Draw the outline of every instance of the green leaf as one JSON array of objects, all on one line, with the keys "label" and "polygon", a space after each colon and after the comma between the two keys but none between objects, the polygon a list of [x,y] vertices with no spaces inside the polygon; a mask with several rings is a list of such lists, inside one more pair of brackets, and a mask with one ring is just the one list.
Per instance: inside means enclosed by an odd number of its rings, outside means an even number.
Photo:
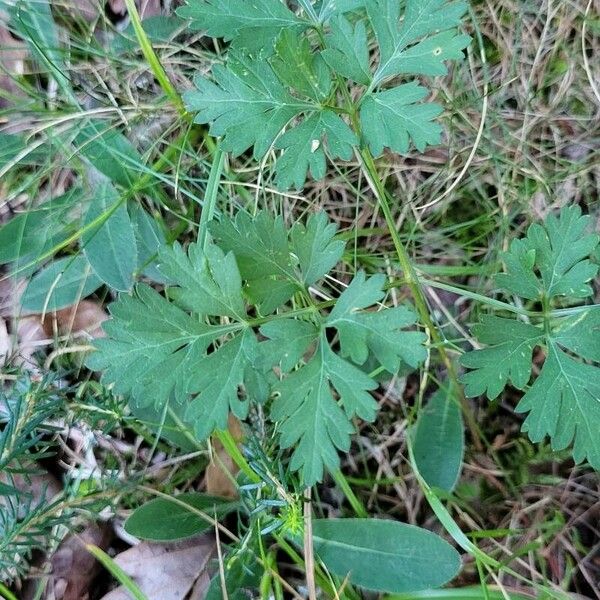
[{"label": "green leaf", "polygon": [[[553,450],[562,450],[573,444],[572,454],[576,464],[586,459],[596,469],[600,469],[600,438],[598,434],[600,423],[600,368],[579,361],[562,351],[556,342],[550,341],[546,360],[539,376],[517,406],[517,412],[529,413],[523,425],[523,431],[528,432],[530,439],[535,442],[541,442],[545,436],[550,436]],[[596,354],[600,353],[600,326],[595,327],[595,340],[591,349]]]},{"label": "green leaf", "polygon": [[576,298],[585,298],[591,295],[592,289],[589,283],[598,273],[598,266],[588,259],[598,245],[599,235],[586,233],[591,223],[591,217],[582,215],[579,206],[562,208],[558,216],[549,215],[544,225],[534,223],[529,227],[525,239],[512,241],[509,252],[505,254],[506,273],[497,276],[496,280],[498,284],[509,292],[533,300],[543,297],[552,298],[560,296]]},{"label": "green leaf", "polygon": [[[6,165],[16,159],[27,147],[26,141],[20,136],[12,134],[0,133],[0,169],[4,169]],[[41,146],[32,151],[28,152],[19,158],[17,164],[21,166],[26,165],[33,165],[42,164],[48,157],[47,147]]]},{"label": "green leaf", "polygon": [[329,94],[332,84],[330,73],[321,55],[313,53],[309,41],[305,38],[300,37],[290,30],[283,30],[276,43],[276,54],[270,62],[281,83],[289,88],[293,88],[302,95],[316,102],[320,102],[326,99]]},{"label": "green leaf", "polygon": [[219,518],[236,509],[238,504],[227,499],[200,493],[191,492],[177,495],[174,499],[158,498],[149,501],[135,510],[125,522],[124,527],[129,534],[141,539],[162,542],[174,541],[190,537],[214,528],[212,523],[186,508],[181,503],[203,512],[212,518]]},{"label": "green leaf", "polygon": [[487,316],[473,330],[478,339],[489,346],[461,356],[461,364],[472,370],[463,376],[467,397],[485,393],[491,399],[497,397],[509,382],[519,389],[525,389],[531,377],[533,351],[537,346],[545,350],[546,358],[540,373],[517,406],[517,412],[528,412],[523,428],[536,443],[549,435],[553,449],[563,450],[573,443],[573,456],[578,463],[587,458],[593,467],[600,468],[600,447],[597,434],[600,423],[600,407],[597,400],[600,394],[600,308],[583,308],[573,316],[554,315],[549,311],[553,302],[563,302],[565,298],[585,298],[592,295],[591,280],[598,272],[598,266],[587,259],[598,247],[598,236],[585,233],[591,219],[582,216],[579,207],[562,208],[558,216],[549,216],[544,225],[531,225],[524,239],[514,241],[505,257],[506,273],[497,277],[497,281],[510,293],[519,295],[529,300],[544,300],[545,311],[538,326],[511,319]]},{"label": "green leaf", "polygon": [[[348,451],[353,427],[348,421],[355,415],[370,422],[375,418],[377,406],[369,392],[377,387],[377,383],[360,369],[336,354],[323,331],[318,337],[307,328],[302,336],[299,331],[289,356],[295,358],[303,355],[308,347],[316,341],[317,345],[313,355],[307,362],[276,385],[277,397],[272,407],[271,417],[280,422],[282,448],[294,448],[290,468],[300,470],[304,485],[311,485],[322,479],[324,468],[335,470],[338,465],[337,450]],[[375,276],[367,280],[363,273],[359,273],[339,299],[324,326],[336,328],[339,332],[342,355],[350,357],[355,363],[364,364],[371,349],[379,362],[392,372],[397,371],[402,360],[407,360],[414,366],[427,355],[422,345],[426,337],[418,332],[402,331],[402,328],[415,324],[415,314],[404,306],[375,312],[362,310],[383,298],[382,286],[385,281],[383,276]],[[267,337],[274,336],[273,344],[291,334],[291,326],[284,321],[276,321],[260,330]],[[290,359],[283,370],[290,370]],[[333,395],[334,389],[340,402]]]},{"label": "green leaf", "polygon": [[328,21],[333,16],[357,10],[364,7],[366,0],[324,0],[320,3],[319,16],[319,22],[324,23]]},{"label": "green leaf", "polygon": [[0,264],[12,262],[30,255],[35,259],[46,248],[48,240],[53,237],[61,234],[68,219],[67,213],[74,204],[82,200],[82,190],[78,188],[72,188],[69,192],[57,197],[46,200],[42,206],[17,215],[0,227]]},{"label": "green leaf", "polygon": [[228,41],[239,37],[238,44],[242,46],[250,45],[254,48],[266,47],[273,42],[282,29],[290,29],[306,28],[309,24],[298,17],[279,0],[255,0],[250,3],[245,0],[196,0],[192,2],[188,0],[187,5],[177,10],[177,14],[182,18],[191,19],[191,27],[205,31],[210,37],[221,37]]},{"label": "green leaf", "polygon": [[166,246],[166,239],[162,230],[154,218],[147,213],[138,203],[129,206],[129,213],[134,231],[138,254],[138,268],[147,277],[158,283],[165,283],[165,279],[156,266],[159,251]]},{"label": "green leaf", "polygon": [[429,93],[427,89],[413,82],[367,96],[362,104],[360,115],[364,138],[375,156],[379,156],[385,147],[399,153],[408,153],[411,139],[419,151],[423,151],[427,145],[434,145],[440,142],[442,127],[433,120],[443,111],[439,105],[432,103],[417,103]]},{"label": "green leaf", "polygon": [[178,245],[160,251],[158,268],[169,284],[166,298],[147,286],[140,285],[133,296],[122,295],[110,308],[113,319],[103,325],[108,338],[95,340],[97,351],[87,359],[90,369],[104,370],[103,382],[112,383],[116,394],[130,394],[135,406],[164,406],[174,400],[178,407],[185,406],[184,422],[193,422],[196,436],[203,439],[216,429],[225,428],[229,412],[244,419],[252,403],[265,403],[266,397],[273,396],[270,418],[279,422],[281,447],[294,449],[289,468],[300,471],[305,486],[321,480],[325,468],[337,468],[337,451],[349,449],[353,417],[374,420],[378,404],[369,392],[379,387],[365,372],[336,353],[327,335],[327,327],[340,328],[366,346],[393,371],[397,370],[402,359],[414,364],[425,357],[423,334],[403,330],[415,324],[415,313],[403,307],[372,312],[372,304],[383,298],[384,277],[365,278],[361,273],[339,301],[345,309],[330,321],[316,309],[286,314],[289,295],[276,307],[278,315],[253,321],[245,304],[243,290],[249,283],[277,281],[273,296],[281,290],[279,283],[291,284],[303,302],[310,300],[307,286],[326,275],[341,256],[344,244],[334,239],[336,230],[320,212],[286,232],[281,219],[275,219],[264,213],[252,220],[243,214],[231,222],[225,217],[211,228],[217,243],[209,242],[205,250],[193,243],[185,251]]},{"label": "green leaf", "polygon": [[479,324],[473,328],[473,332],[479,341],[487,345],[486,348],[465,354],[461,359],[461,365],[473,370],[463,376],[466,396],[474,397],[485,393],[489,399],[495,399],[509,382],[518,389],[524,389],[531,378],[533,349],[544,340],[544,332],[539,328],[523,322],[494,316],[484,316]]},{"label": "green leaf", "polygon": [[308,285],[312,285],[327,274],[340,260],[345,246],[344,242],[333,239],[337,230],[336,225],[328,223],[325,213],[317,213],[310,216],[305,227],[302,223],[296,223],[288,235],[281,217],[272,218],[267,212],[259,213],[253,220],[246,213],[240,212],[234,221],[227,219],[211,224],[211,231],[218,243],[223,249],[234,253],[242,276],[246,283],[246,292],[252,301],[259,306],[262,314],[268,314],[287,301],[297,291]]},{"label": "green leaf", "polygon": [[447,589],[429,590],[421,592],[396,595],[387,598],[386,600],[533,600],[534,596],[526,596],[509,591],[503,586],[501,590],[495,587],[478,585],[478,586]]},{"label": "green leaf", "polygon": [[301,274],[301,281],[306,285],[314,284],[332,270],[341,259],[345,248],[345,242],[333,239],[338,229],[335,224],[329,222],[325,213],[321,212],[310,215],[305,227],[300,221],[295,224],[290,233],[291,250],[298,261]]},{"label": "green leaf", "polygon": [[413,444],[413,453],[420,473],[429,485],[450,492],[454,489],[461,471],[464,451],[464,429],[461,410],[455,394],[449,389],[439,389],[429,400],[419,414]]},{"label": "green leaf", "polygon": [[137,150],[125,136],[112,126],[100,120],[91,120],[78,131],[74,139],[78,154],[85,158],[99,171],[113,182],[128,189],[138,179],[144,167],[144,160]]},{"label": "green leaf", "polygon": [[[467,3],[462,1],[452,2],[445,0],[406,0],[402,21],[400,23],[400,3],[396,0],[372,0],[366,3],[368,14],[380,48],[380,62],[373,82],[378,86],[384,79],[401,74],[414,73],[434,76],[447,73],[442,61],[451,58],[462,58],[462,49],[468,45],[471,38],[444,31],[457,27],[468,7]],[[420,39],[436,33],[433,38]]]},{"label": "green leaf", "polygon": [[37,312],[50,311],[56,311],[72,305],[91,294],[101,286],[102,282],[94,273],[90,264],[82,254],[75,257],[66,257],[52,262],[32,278],[23,294],[22,305],[25,310]]},{"label": "green leaf", "polygon": [[312,524],[314,549],[329,571],[342,578],[348,578],[351,583],[370,590],[393,593],[412,592],[443,585],[457,575],[461,566],[460,556],[444,539],[424,529],[390,520],[360,519],[315,519]]},{"label": "green leaf", "polygon": [[382,275],[376,275],[367,280],[363,272],[359,272],[338,300],[326,323],[330,327],[335,327],[339,333],[342,355],[349,357],[358,364],[363,364],[367,359],[370,350],[381,364],[391,373],[396,372],[403,361],[414,368],[426,358],[426,351],[422,344],[426,338],[425,333],[400,331],[404,328],[416,322],[416,315],[412,310],[404,306],[379,311],[360,312],[356,310],[366,308],[381,300],[384,296],[382,289],[386,278]]},{"label": "green leaf", "polygon": [[183,97],[187,110],[196,113],[195,122],[202,124],[210,123],[209,130],[212,136],[222,137],[222,148],[236,156],[253,146],[255,159],[262,158],[272,145],[274,141],[290,120],[304,110],[315,109],[311,103],[294,98],[279,80],[269,63],[263,60],[258,61],[242,54],[230,53],[227,67],[217,65],[211,70],[214,82],[198,75],[193,82],[198,89],[184,93]]},{"label": "green leaf", "polygon": [[260,565],[257,559],[261,552],[258,548],[235,548],[230,552],[230,556],[225,557],[224,563],[223,576],[226,592],[222,590],[221,573],[217,573],[212,579],[204,600],[222,600],[226,598],[230,600],[249,600],[260,586],[261,578],[264,572],[264,567]]},{"label": "green leaf", "polygon": [[354,27],[342,15],[332,20],[330,34],[326,37],[327,47],[322,53],[323,58],[336,73],[352,81],[365,85],[369,85],[371,78],[371,74],[369,62],[369,48],[366,27],[363,21],[359,21]]},{"label": "green leaf", "polygon": [[126,204],[122,202],[119,195],[111,183],[105,180],[97,183],[92,196],[90,205],[84,220],[86,226],[94,225],[82,237],[83,248],[87,258],[97,276],[109,286],[119,291],[128,291],[133,286],[134,272],[137,267],[137,246],[134,231],[127,210]]},{"label": "green leaf", "polygon": [[[177,33],[181,31],[186,24],[182,18],[175,16],[156,15],[156,16],[145,17],[142,21],[142,26],[145,32],[152,43],[169,43]],[[115,53],[136,52],[140,50],[140,45],[131,22],[129,25],[114,38],[111,43],[111,51]]]},{"label": "green leaf", "polygon": [[282,155],[277,162],[276,170],[278,187],[282,189],[288,189],[293,186],[299,189],[303,186],[309,170],[313,178],[317,180],[324,178],[327,164],[325,151],[326,147],[331,158],[340,158],[348,161],[352,156],[354,147],[357,143],[357,138],[348,125],[332,111],[324,110],[310,116],[299,124],[285,132],[275,143],[276,148],[285,149]]},{"label": "green leaf", "polygon": [[27,42],[32,53],[41,64],[48,69],[61,88],[70,90],[70,82],[65,74],[67,70],[63,62],[63,52],[60,47],[58,31],[52,15],[49,0],[19,0],[13,4],[4,3],[10,16],[10,24],[23,40]]}]

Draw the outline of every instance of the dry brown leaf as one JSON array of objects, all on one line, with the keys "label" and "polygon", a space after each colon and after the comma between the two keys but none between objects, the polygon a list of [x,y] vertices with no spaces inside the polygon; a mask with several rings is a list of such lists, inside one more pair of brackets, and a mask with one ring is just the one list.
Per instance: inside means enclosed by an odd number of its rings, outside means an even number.
[{"label": "dry brown leaf", "polygon": [[76,0],[72,2],[65,2],[63,1],[55,2],[55,4],[68,11],[72,15],[90,23],[96,20],[101,13],[103,15],[105,0]]},{"label": "dry brown leaf", "polygon": [[53,313],[47,314],[41,323],[47,337],[51,337],[55,335],[68,335],[82,333],[86,333],[93,338],[104,337],[104,333],[100,325],[109,318],[106,312],[99,303],[88,300],[82,300],[78,304]]},{"label": "dry brown leaf", "polygon": [[[160,544],[143,542],[116,556],[114,560],[137,584],[149,600],[184,600],[199,580],[203,582],[209,575],[208,571],[210,562],[216,550],[215,540],[212,536],[204,535],[179,542],[168,544]],[[101,600],[130,600],[130,596],[122,586],[106,594]]]},{"label": "dry brown leaf", "polygon": [[27,369],[36,371],[38,366],[33,357],[35,353],[43,347],[49,345],[50,341],[46,335],[39,317],[35,316],[30,316],[18,320],[17,329],[15,355],[14,362],[15,366],[22,366]]},{"label": "dry brown leaf", "polygon": [[[69,536],[62,542],[57,550],[49,559],[49,572],[41,600],[87,600],[95,578],[101,570],[101,566],[91,554],[85,550],[85,545],[92,544],[106,550],[111,538],[111,529],[105,525],[90,524],[81,534]],[[27,587],[23,595],[23,600],[31,600],[38,597],[40,581],[36,580]]]},{"label": "dry brown leaf", "polygon": [[[218,439],[213,438],[212,446],[213,448],[213,456],[206,470],[205,477],[205,489],[208,494],[224,497],[233,498],[237,497],[238,493],[237,487],[233,481],[239,470],[239,469]],[[235,441],[239,443],[243,440],[243,434],[240,421],[234,416],[230,414],[228,422],[228,428]]]}]

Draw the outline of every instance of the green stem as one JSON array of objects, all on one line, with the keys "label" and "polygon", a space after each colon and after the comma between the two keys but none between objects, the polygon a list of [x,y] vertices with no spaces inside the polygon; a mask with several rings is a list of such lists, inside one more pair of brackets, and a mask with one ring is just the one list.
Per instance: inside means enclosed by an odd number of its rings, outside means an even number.
[{"label": "green stem", "polygon": [[224,165],[225,154],[221,149],[220,145],[217,145],[213,157],[213,161],[210,172],[205,194],[205,200],[202,209],[199,224],[198,243],[205,251],[208,238],[208,226],[214,216],[219,187]]},{"label": "green stem", "polygon": [[359,158],[365,173],[374,191],[383,214],[396,251],[398,260],[407,284],[411,291],[420,320],[428,331],[432,345],[436,346],[441,359],[446,367],[451,384],[459,397],[464,415],[473,441],[478,451],[483,449],[480,437],[478,425],[470,407],[462,391],[454,365],[447,353],[444,346],[444,341],[431,317],[428,305],[421,284],[408,254],[400,239],[390,207],[384,186],[378,174],[374,160],[369,150],[363,147],[358,150]]},{"label": "green stem", "polygon": [[134,30],[143,54],[147,61],[156,79],[168,98],[172,101],[181,115],[184,116],[186,112],[184,105],[178,93],[168,77],[159,59],[156,54],[148,37],[142,26],[141,20],[136,6],[134,0],[125,0],[126,7]]}]

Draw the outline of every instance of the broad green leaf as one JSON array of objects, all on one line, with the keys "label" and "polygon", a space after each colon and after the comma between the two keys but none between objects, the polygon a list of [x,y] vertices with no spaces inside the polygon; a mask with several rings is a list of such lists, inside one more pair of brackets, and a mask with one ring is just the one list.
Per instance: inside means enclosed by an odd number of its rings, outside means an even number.
[{"label": "broad green leaf", "polygon": [[[468,7],[467,3],[462,1],[450,2],[446,0],[407,0],[404,8],[402,21],[400,21],[400,2],[396,0],[372,0],[366,3],[368,14],[380,48],[380,63],[374,78],[376,85],[391,76],[408,73],[415,73],[427,75],[437,75],[447,73],[442,61],[451,58],[461,58],[461,52],[468,44],[471,39],[467,36],[460,36],[452,32],[448,34],[442,32],[460,26],[461,19]],[[420,39],[436,33],[433,38]]]},{"label": "broad green leaf", "polygon": [[298,222],[288,234],[280,217],[274,219],[264,212],[252,219],[246,213],[240,212],[234,221],[226,219],[211,226],[211,231],[220,246],[227,251],[234,252],[241,275],[246,282],[246,292],[252,301],[260,307],[261,313],[268,314],[287,301],[297,291],[307,285],[311,285],[326,275],[341,258],[345,243],[333,239],[336,232],[336,226],[327,222],[326,214],[318,213],[309,216],[306,226]]},{"label": "broad green leaf", "polygon": [[[353,427],[348,421],[355,415],[372,422],[376,413],[377,405],[369,392],[377,387],[377,383],[360,369],[336,354],[323,332],[318,337],[307,327],[304,332],[296,331],[296,342],[287,358],[299,358],[316,342],[314,353],[305,365],[292,372],[276,386],[277,396],[271,411],[272,418],[280,422],[282,448],[294,448],[290,468],[300,471],[304,485],[311,485],[322,479],[324,468],[335,469],[338,465],[337,450],[348,451]],[[364,364],[370,349],[381,364],[391,372],[396,372],[403,359],[415,367],[426,355],[423,345],[426,336],[418,332],[404,331],[405,327],[414,325],[416,318],[413,312],[405,307],[398,307],[375,312],[366,309],[383,297],[384,277],[375,276],[367,280],[363,273],[359,273],[339,299],[324,326],[336,328],[339,332],[342,356],[349,356],[355,363]],[[275,343],[293,331],[284,321],[273,321],[268,327],[262,326],[261,332]],[[292,361],[288,360],[284,370],[289,370]],[[334,389],[340,402],[333,395]]]},{"label": "broad green leaf", "polygon": [[141,539],[162,542],[174,541],[190,537],[214,528],[213,524],[179,503],[183,503],[208,515],[209,518],[219,518],[236,509],[238,504],[227,499],[200,493],[191,492],[177,495],[171,500],[164,498],[156,498],[147,502],[135,510],[131,516],[125,521],[124,528],[129,534]]},{"label": "broad green leaf", "polygon": [[487,345],[486,348],[467,353],[461,359],[461,365],[473,370],[463,376],[466,395],[470,397],[486,394],[490,400],[496,398],[509,382],[518,389],[524,389],[531,378],[533,349],[544,340],[544,332],[539,328],[520,321],[488,315],[483,317],[480,323],[473,328],[473,332],[479,341]]},{"label": "broad green leaf", "polygon": [[357,138],[348,125],[332,111],[324,110],[313,114],[298,125],[286,131],[275,143],[275,147],[284,150],[276,165],[277,184],[281,189],[298,188],[302,187],[309,171],[313,178],[317,180],[324,178],[327,164],[325,149],[327,148],[330,157],[348,160],[352,157],[354,147],[357,143]]},{"label": "broad green leaf", "polygon": [[97,183],[92,196],[90,205],[84,220],[86,226],[94,226],[85,232],[82,238],[83,249],[88,260],[97,276],[109,286],[119,291],[127,291],[131,289],[134,279],[134,272],[137,267],[137,246],[134,231],[128,214],[126,205],[110,182],[105,180]]},{"label": "broad green leaf", "polygon": [[457,399],[450,389],[439,389],[428,401],[426,405],[419,414],[413,444],[413,452],[419,471],[429,486],[436,487],[451,493],[461,472],[464,450],[464,429],[461,410]]},{"label": "broad green leaf", "polygon": [[352,81],[365,85],[369,85],[372,76],[370,70],[368,41],[366,27],[363,21],[359,21],[355,26],[351,25],[346,18],[340,16],[331,22],[331,30],[327,38],[327,48],[321,53],[324,59],[334,72]]},{"label": "broad green leaf", "polygon": [[85,158],[99,171],[113,182],[128,189],[138,179],[144,166],[144,160],[137,150],[126,137],[110,124],[100,120],[91,120],[78,131],[74,139],[74,143],[77,148],[77,153]]},{"label": "broad green leaf", "polygon": [[61,234],[68,219],[68,211],[76,203],[81,200],[82,192],[80,188],[74,188],[59,197],[49,199],[40,206],[15,216],[5,224],[0,227],[0,264],[9,263],[30,255],[35,259],[46,247],[48,239]]},{"label": "broad green leaf", "polygon": [[543,225],[535,223],[530,226],[524,239],[513,241],[509,251],[505,256],[506,272],[497,276],[496,280],[498,284],[509,292],[531,300],[539,299],[543,296],[550,298],[565,296],[573,298],[587,298],[593,293],[589,282],[598,274],[598,266],[588,259],[598,245],[599,235],[586,233],[591,224],[591,217],[582,215],[579,206],[564,207],[557,216],[550,214]]},{"label": "broad green leaf", "polygon": [[165,278],[158,270],[156,265],[159,251],[166,246],[166,239],[162,230],[155,220],[150,216],[146,210],[136,203],[129,206],[129,213],[134,231],[138,254],[138,267],[145,276],[159,283],[165,283]]},{"label": "broad green leaf", "polygon": [[[531,378],[533,350],[538,346],[544,350],[546,358],[541,371],[516,408],[518,412],[529,412],[523,427],[533,441],[541,441],[547,434],[554,449],[563,450],[573,443],[573,455],[577,463],[587,459],[593,467],[600,468],[600,446],[597,433],[600,427],[600,321],[600,309],[581,307],[581,311],[571,316],[544,315],[537,326],[511,319],[487,316],[473,330],[479,340],[488,346],[461,356],[461,363],[472,370],[463,376],[468,397],[485,393],[491,399],[496,398],[508,382],[523,390]],[[588,258],[598,247],[598,235],[585,233],[591,219],[582,216],[579,207],[562,208],[558,216],[549,216],[544,225],[531,225],[524,239],[514,241],[505,257],[506,273],[497,277],[497,282],[510,293],[532,300],[545,299],[547,305],[565,298],[586,298],[593,294],[589,283],[599,270]]]},{"label": "broad green leaf", "polygon": [[425,333],[401,331],[416,322],[416,314],[410,309],[403,306],[378,311],[358,312],[357,309],[364,309],[381,300],[384,295],[382,289],[386,278],[382,275],[376,275],[366,280],[364,272],[359,272],[338,300],[327,321],[327,326],[336,328],[340,336],[340,344],[343,355],[349,357],[358,364],[363,364],[367,359],[370,350],[381,364],[391,373],[396,372],[403,361],[414,368],[427,357],[423,344],[426,338]]},{"label": "broad green leaf", "polygon": [[367,96],[362,104],[360,116],[364,137],[372,152],[375,156],[379,156],[385,147],[399,153],[407,153],[409,149],[411,140],[419,151],[423,151],[427,145],[434,145],[440,142],[442,128],[434,120],[443,111],[439,105],[432,103],[419,103],[428,93],[427,89],[413,82]]},{"label": "broad green leaf", "polygon": [[389,520],[361,519],[315,519],[312,524],[314,550],[328,570],[343,579],[347,577],[351,583],[370,590],[393,593],[413,592],[440,586],[454,578],[461,569],[460,555],[446,541],[428,530]]},{"label": "broad green leaf", "polygon": [[50,311],[56,311],[72,305],[91,294],[101,286],[102,282],[94,273],[90,264],[82,254],[74,257],[66,257],[52,262],[33,277],[27,286],[22,298],[22,305],[25,310],[37,312]]},{"label": "broad green leaf", "polygon": [[260,327],[261,334],[269,339],[261,344],[261,351],[267,365],[278,365],[284,373],[289,373],[302,359],[304,355],[317,340],[319,335],[319,331],[314,324],[304,321],[289,319],[280,319],[269,322]]},{"label": "broad green leaf", "polygon": [[48,155],[47,149],[40,147],[21,155],[27,148],[27,143],[22,137],[12,134],[0,133],[0,169],[2,169],[9,163],[16,159],[20,155],[17,164],[21,166],[26,165],[30,165],[41,164],[47,159]]}]

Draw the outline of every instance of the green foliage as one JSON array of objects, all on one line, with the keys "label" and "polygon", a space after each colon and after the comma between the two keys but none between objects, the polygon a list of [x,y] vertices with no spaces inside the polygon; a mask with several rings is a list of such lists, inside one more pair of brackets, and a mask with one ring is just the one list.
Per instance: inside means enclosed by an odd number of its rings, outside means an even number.
[{"label": "green foliage", "polygon": [[457,575],[461,565],[459,554],[446,541],[429,531],[395,521],[366,519],[315,519],[313,523],[313,540],[315,552],[331,572],[360,586],[372,590],[393,593],[414,592],[443,585]]},{"label": "green foliage", "polygon": [[[201,533],[214,527],[211,521],[215,516],[222,517],[238,507],[238,503],[223,498],[192,492],[177,495],[174,499],[158,498],[153,499],[136,509],[126,521],[124,525],[125,530],[132,535],[141,539],[155,541],[174,541],[190,537]],[[208,519],[201,517],[194,509],[207,515]]]},{"label": "green foliage", "polygon": [[422,409],[419,415],[414,436],[413,449],[414,457],[421,475],[430,486],[439,488],[448,492],[452,492],[460,474],[464,453],[464,427],[459,402],[452,390],[440,388],[428,401],[426,406]]},{"label": "green foliage", "polygon": [[[195,25],[209,34],[234,41],[225,65],[214,66],[211,78],[199,74],[195,80],[196,89],[185,94],[184,100],[198,123],[209,124],[211,135],[222,137],[223,148],[237,155],[252,147],[255,159],[261,159],[271,149],[282,150],[276,162],[276,180],[281,188],[302,187],[309,172],[315,180],[325,176],[327,158],[349,160],[358,146],[368,146],[377,156],[387,147],[397,152],[408,153],[411,141],[421,152],[427,145],[440,143],[441,128],[434,120],[443,110],[438,104],[423,102],[429,91],[415,82],[393,86],[391,81],[399,76],[435,76],[447,73],[445,61],[461,58],[471,38],[456,31],[467,8],[467,3],[442,0],[407,0],[401,12],[401,0],[371,0],[321,3],[319,12],[308,2],[301,2],[303,9],[295,13],[278,0],[265,0],[249,3],[236,0],[201,0],[179,10],[179,14],[193,19]],[[373,39],[379,48],[379,62],[371,68],[369,45]],[[356,100],[350,100],[350,85],[359,85],[360,92]],[[358,10],[358,20],[349,21],[345,13]]]},{"label": "green foliage", "polygon": [[[311,216],[305,225],[297,224],[286,232],[282,221],[260,213],[254,220],[242,215],[234,221],[224,219],[212,229],[217,241],[208,243],[204,251],[198,244],[162,249],[158,268],[169,284],[166,298],[144,284],[137,287],[134,296],[123,296],[110,308],[113,319],[104,326],[109,338],[96,341],[97,350],[88,361],[90,368],[104,371],[104,381],[114,384],[116,393],[130,394],[137,405],[164,406],[172,400],[186,407],[186,421],[194,423],[195,433],[201,440],[217,429],[226,429],[229,412],[243,420],[253,404],[265,402],[272,396],[271,418],[279,423],[281,447],[294,447],[290,467],[300,471],[305,486],[322,479],[324,467],[335,469],[338,464],[337,450],[349,450],[352,417],[373,420],[378,406],[370,393],[378,384],[360,368],[371,354],[392,373],[403,363],[415,368],[425,357],[424,334],[405,330],[417,321],[413,311],[405,306],[374,311],[373,306],[384,299],[384,275],[369,277],[359,272],[329,313],[319,310],[307,288],[324,277],[342,256],[343,243],[334,239],[335,229],[321,213]],[[286,304],[293,294],[307,309],[290,312]],[[339,333],[339,352],[327,332]],[[250,316],[259,301],[259,313],[272,316],[257,318]],[[274,367],[282,374],[278,380]]]},{"label": "green foliage", "polygon": [[471,370],[463,377],[467,396],[485,394],[494,400],[509,382],[518,389],[525,389],[531,379],[533,350],[538,346],[544,350],[546,358],[541,371],[524,395],[517,408],[518,412],[529,413],[523,425],[532,441],[539,442],[546,436],[550,437],[553,449],[563,450],[573,443],[573,456],[577,463],[587,458],[592,467],[600,468],[600,439],[597,434],[600,424],[600,309],[596,307],[572,309],[566,312],[551,310],[555,307],[592,297],[590,282],[598,272],[598,266],[588,258],[598,247],[598,236],[586,233],[591,219],[583,215],[577,206],[562,209],[558,216],[549,216],[544,225],[532,224],[523,239],[514,240],[505,256],[506,272],[497,277],[497,283],[509,293],[541,304],[544,310],[537,324],[516,319],[488,315],[474,329],[474,335],[488,347],[465,354],[460,362]]}]

